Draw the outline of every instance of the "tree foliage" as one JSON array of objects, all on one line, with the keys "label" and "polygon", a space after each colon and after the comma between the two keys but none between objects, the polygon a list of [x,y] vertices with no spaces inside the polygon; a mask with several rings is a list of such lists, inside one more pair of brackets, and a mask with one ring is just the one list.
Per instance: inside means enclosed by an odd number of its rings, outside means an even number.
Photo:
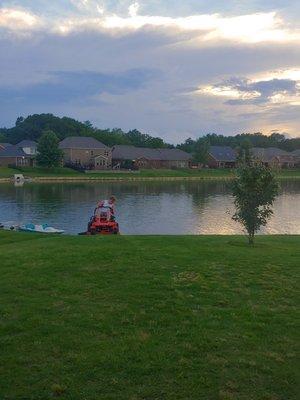
[{"label": "tree foliage", "polygon": [[54,132],[50,130],[46,130],[39,139],[37,149],[37,155],[36,160],[38,165],[50,168],[60,166],[63,155],[63,151],[59,149],[58,143],[59,145],[59,140]]},{"label": "tree foliage", "polygon": [[268,220],[273,213],[272,208],[273,203],[278,193],[278,185],[272,170],[261,165],[251,165],[244,163],[238,168],[236,178],[233,183],[232,190],[234,198],[234,202],[236,210],[232,218],[242,224],[247,231],[249,243],[254,244],[254,236],[261,227],[266,225]]},{"label": "tree foliage", "polygon": [[[42,134],[46,130],[52,130],[57,136],[61,140],[68,136],[91,136],[109,146],[120,144],[157,148],[164,147],[173,147],[161,138],[152,136],[146,133],[142,133],[136,129],[130,130],[126,132],[118,128],[108,129],[101,129],[94,127],[90,121],[80,122],[74,119],[66,117],[61,118],[50,114],[34,114],[25,118],[21,116],[17,118],[15,126],[11,128],[0,128],[0,133],[1,141],[3,141],[15,144],[22,140],[26,139],[38,141]],[[258,133],[245,133],[232,136],[228,136],[218,135],[213,133],[199,136],[196,140],[190,138],[181,143],[177,147],[192,154],[195,160],[204,164],[207,156],[207,151],[208,145],[230,146],[236,149],[240,148],[243,143],[248,142],[254,147],[277,147],[289,151],[295,150],[300,148],[300,138],[296,138],[290,139],[279,133],[275,132],[269,136]]]},{"label": "tree foliage", "polygon": [[242,148],[246,142],[251,147],[260,147],[264,148],[269,147],[275,147],[280,148],[287,151],[292,151],[300,148],[300,138],[287,138],[283,135],[278,133],[273,133],[272,135],[268,136],[258,132],[259,133],[248,133],[238,134],[234,136],[226,136],[214,134],[209,134],[205,135],[198,139],[193,139],[189,138],[179,145],[177,147],[185,151],[192,153],[196,153],[196,150],[199,145],[199,139],[209,143],[210,145],[221,146],[229,146],[236,149]]},{"label": "tree foliage", "polygon": [[117,144],[135,145],[141,147],[150,147],[154,148],[163,147],[171,147],[160,138],[139,132],[138,130],[133,130],[125,132],[118,128],[110,129],[99,129],[94,127],[90,121],[80,122],[68,117],[59,118],[51,114],[36,114],[26,117],[28,118],[18,117],[14,127],[9,129],[4,128],[0,129],[0,133],[6,141],[14,144],[24,139],[38,141],[45,130],[50,130],[54,132],[60,140],[70,136],[91,136],[110,147]]},{"label": "tree foliage", "polygon": [[237,149],[238,153],[237,157],[237,161],[238,165],[250,165],[252,161],[251,150],[252,145],[249,139],[245,139],[240,145]]}]

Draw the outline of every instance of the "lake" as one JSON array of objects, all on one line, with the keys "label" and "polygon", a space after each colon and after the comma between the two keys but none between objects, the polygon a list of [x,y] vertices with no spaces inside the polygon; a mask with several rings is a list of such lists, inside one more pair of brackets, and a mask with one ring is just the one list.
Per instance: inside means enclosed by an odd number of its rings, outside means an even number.
[{"label": "lake", "polygon": [[[21,187],[16,187],[12,184],[0,184],[0,223],[47,223],[57,228],[63,229],[68,233],[74,234],[85,230],[87,223],[96,203],[101,199],[107,198],[113,193],[117,198],[117,219],[120,225],[121,234],[236,234],[242,233],[241,226],[230,218],[234,210],[232,197],[230,193],[229,183],[222,181],[175,181],[153,182],[146,182],[80,183],[36,184],[26,183]],[[274,215],[266,227],[259,233],[266,234],[300,234],[300,180],[281,181],[280,194],[274,205]]]}]

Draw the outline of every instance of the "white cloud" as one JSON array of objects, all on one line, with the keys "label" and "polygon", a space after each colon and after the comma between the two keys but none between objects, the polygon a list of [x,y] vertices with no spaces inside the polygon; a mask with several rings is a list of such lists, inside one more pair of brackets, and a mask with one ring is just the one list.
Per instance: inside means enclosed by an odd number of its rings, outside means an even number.
[{"label": "white cloud", "polygon": [[186,17],[175,18],[159,16],[143,16],[137,14],[137,8],[135,3],[130,10],[130,16],[125,18],[114,14],[107,16],[102,20],[98,22],[100,27],[112,30],[137,30],[147,26],[151,27],[171,28],[186,31],[193,31],[198,32],[202,41],[215,41],[219,39],[232,40],[239,42],[256,43],[267,41],[280,42],[300,40],[300,32],[296,30],[290,30],[285,28],[285,23],[275,12],[254,14],[230,17],[223,17],[218,14],[197,15]]},{"label": "white cloud", "polygon": [[0,11],[0,27],[15,31],[29,30],[35,29],[40,26],[40,18],[37,16],[27,11],[19,9],[2,8]]},{"label": "white cloud", "polygon": [[[107,13],[99,1],[73,0],[79,9],[86,9],[94,12],[77,16],[71,16],[67,18],[43,21],[43,30],[66,34],[78,31],[97,31],[123,35],[148,27],[166,29],[170,29],[175,35],[176,31],[193,33],[193,40],[198,46],[202,43],[217,43],[221,40],[231,41],[241,43],[280,42],[289,42],[300,41],[300,31],[296,29],[290,29],[282,18],[276,12],[259,13],[237,16],[225,17],[219,14],[213,14],[193,15],[185,17],[173,17],[145,15],[139,15],[139,3],[135,2],[130,5],[127,17],[114,14]],[[32,29],[40,25],[40,18],[26,11],[14,9],[0,9],[0,26],[13,30]]]},{"label": "white cloud", "polygon": [[134,18],[137,17],[138,12],[140,5],[139,7],[139,3],[136,2],[131,5],[130,5],[129,9],[129,13],[130,17]]}]

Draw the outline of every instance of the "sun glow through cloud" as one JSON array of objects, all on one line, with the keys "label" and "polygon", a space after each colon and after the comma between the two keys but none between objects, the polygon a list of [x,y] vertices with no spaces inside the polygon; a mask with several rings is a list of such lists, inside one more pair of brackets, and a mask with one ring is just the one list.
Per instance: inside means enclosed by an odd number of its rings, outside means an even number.
[{"label": "sun glow through cloud", "polygon": [[15,9],[2,8],[0,11],[0,27],[5,28],[9,30],[18,30],[16,31],[25,30],[30,30],[35,29],[39,26],[41,21],[39,17],[29,12],[23,10]]},{"label": "sun glow through cloud", "polygon": [[249,104],[249,101],[256,105],[265,104],[282,104],[299,105],[300,99],[300,70],[294,69],[289,69],[287,70],[273,71],[255,76],[247,79],[245,78],[228,80],[222,83],[211,85],[204,85],[191,92],[192,95],[199,95],[214,96],[232,99],[227,102],[229,104]]},{"label": "sun glow through cloud", "polygon": [[[89,30],[126,35],[129,31],[134,31],[149,27],[161,28],[189,32],[198,32],[197,39],[197,43],[206,42],[214,42],[220,40],[225,40],[250,43],[269,42],[283,42],[300,40],[300,31],[296,29],[287,29],[284,20],[275,12],[259,13],[237,16],[225,17],[220,14],[211,14],[193,15],[185,17],[170,17],[155,15],[143,15],[139,14],[139,2],[133,2],[128,9],[128,16],[126,17],[106,12],[104,8],[98,4],[94,5],[94,10],[97,15],[63,18],[49,21],[25,11],[14,9],[0,9],[0,26],[13,31],[34,29],[39,25],[41,30],[52,31],[66,35],[76,31],[82,31]],[[77,7],[91,7],[87,1],[76,1]]]}]

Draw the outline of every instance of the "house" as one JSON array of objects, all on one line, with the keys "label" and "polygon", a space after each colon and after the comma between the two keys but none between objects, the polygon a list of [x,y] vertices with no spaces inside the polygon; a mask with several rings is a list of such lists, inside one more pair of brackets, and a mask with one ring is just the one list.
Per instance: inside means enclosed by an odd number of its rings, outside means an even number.
[{"label": "house", "polygon": [[210,146],[208,153],[207,165],[211,168],[233,168],[236,166],[237,156],[236,152],[230,147],[228,146]]},{"label": "house", "polygon": [[16,147],[17,146],[23,150],[27,155],[31,155],[32,156],[36,155],[37,151],[37,142],[30,140],[22,140],[21,142],[17,143]]},{"label": "house", "polygon": [[179,149],[174,149],[162,148],[158,149],[137,147],[130,145],[115,145],[112,150],[113,166],[123,168],[146,168],[144,169],[155,168],[157,169],[162,168],[188,168],[191,160],[191,155]]},{"label": "house", "polygon": [[295,159],[295,165],[296,167],[300,167],[300,149],[298,149],[291,152],[291,153]]},{"label": "house", "polygon": [[261,148],[255,147],[251,149],[251,153],[254,160],[254,162],[259,162],[266,166],[272,167],[283,168],[294,168],[297,163],[297,157],[293,154],[281,149],[273,147],[265,148]]},{"label": "house", "polygon": [[29,166],[32,165],[32,157],[24,152],[20,147],[13,145],[11,145],[5,148],[1,149],[0,150],[0,167],[16,166],[19,167]]},{"label": "house", "polygon": [[59,144],[60,149],[62,149],[64,153],[64,164],[69,165],[74,165],[82,167],[86,169],[97,169],[97,170],[110,168],[112,163],[112,156],[111,149],[99,141],[92,137],[85,137],[68,137],[61,141]]},{"label": "house", "polygon": [[8,146],[12,146],[11,145],[10,143],[0,143],[0,150],[2,150],[8,147]]}]

